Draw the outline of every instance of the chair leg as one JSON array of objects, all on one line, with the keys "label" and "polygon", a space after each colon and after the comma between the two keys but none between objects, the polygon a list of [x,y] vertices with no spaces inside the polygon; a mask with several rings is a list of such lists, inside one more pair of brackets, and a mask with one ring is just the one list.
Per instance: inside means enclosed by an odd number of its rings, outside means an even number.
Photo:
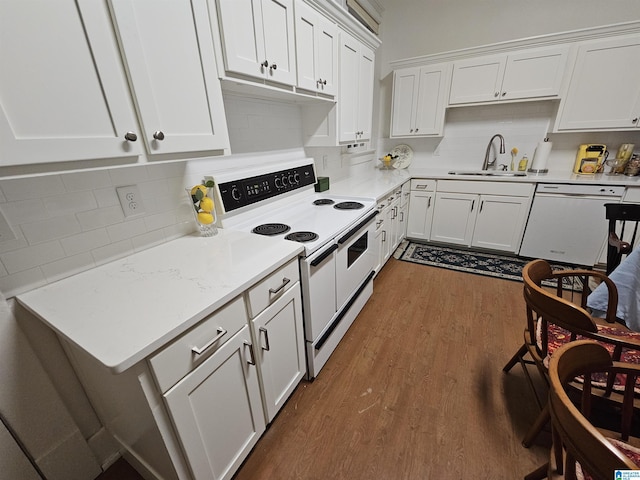
[{"label": "chair leg", "polygon": [[547,403],[544,407],[536,419],[535,423],[530,428],[522,442],[522,443],[525,448],[529,448],[533,442],[540,432],[550,420],[550,416],[549,407]]},{"label": "chair leg", "polygon": [[543,465],[542,465],[535,470],[524,477],[524,480],[541,480],[547,478],[548,478],[548,474],[549,464],[547,463]]},{"label": "chair leg", "polygon": [[522,357],[527,353],[527,345],[523,344],[519,349],[509,361],[503,368],[504,373],[505,372],[509,372],[511,368],[513,368],[514,365],[519,362]]}]

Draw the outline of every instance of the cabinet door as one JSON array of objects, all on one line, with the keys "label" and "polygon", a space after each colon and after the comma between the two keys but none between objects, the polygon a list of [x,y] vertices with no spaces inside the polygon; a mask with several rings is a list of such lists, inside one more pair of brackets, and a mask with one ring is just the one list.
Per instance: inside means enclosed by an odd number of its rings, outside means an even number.
[{"label": "cabinet door", "polygon": [[450,64],[442,65],[425,66],[420,69],[420,75],[419,90],[416,102],[417,103],[414,135],[441,135],[444,126],[446,95],[450,73]]},{"label": "cabinet door", "polygon": [[576,62],[569,86],[566,98],[562,105],[558,130],[632,129],[639,127],[640,103],[640,61],[640,34],[623,38],[588,42],[579,47]]},{"label": "cabinet door", "polygon": [[295,4],[296,18],[296,47],[298,86],[307,90],[318,91],[330,95],[335,95],[336,91],[337,51],[338,44],[337,33],[337,26],[327,20],[320,14],[300,0]]},{"label": "cabinet door", "polygon": [[520,244],[528,212],[528,199],[523,197],[499,196],[482,195],[475,223],[472,246],[503,251],[516,252]]},{"label": "cabinet door", "polygon": [[471,242],[476,214],[480,196],[471,194],[451,193],[437,192],[436,196],[431,233],[431,240],[435,241],[469,246]]},{"label": "cabinet door", "polygon": [[358,116],[357,112],[358,106],[359,90],[357,81],[360,69],[359,63],[360,55],[360,47],[359,42],[345,32],[341,32],[340,36],[339,71],[340,83],[338,108],[339,110],[339,142],[352,142],[356,140],[358,129]]},{"label": "cabinet door", "polygon": [[357,118],[359,133],[357,140],[362,141],[370,140],[371,136],[373,107],[374,71],[375,56],[374,51],[361,44],[359,64],[358,86],[357,90],[358,94]]},{"label": "cabinet door", "polygon": [[477,102],[495,101],[499,98],[506,62],[506,56],[502,55],[496,55],[455,62],[453,68],[451,88],[449,99],[449,104],[457,104]]},{"label": "cabinet door", "polygon": [[267,60],[264,48],[264,38],[262,20],[262,9],[261,0],[218,0],[219,24],[222,37],[225,65],[227,71],[264,79],[268,67],[262,64]]},{"label": "cabinet door", "polygon": [[265,58],[269,65],[265,70],[267,79],[292,86],[296,84],[295,49],[295,40],[294,21],[293,0],[262,0],[261,11],[262,15],[261,19]]},{"label": "cabinet door", "polygon": [[230,479],[265,430],[265,423],[257,372],[254,353],[248,324],[217,351],[164,395],[166,403],[187,460],[195,478],[202,480],[215,480]]},{"label": "cabinet door", "polygon": [[420,68],[407,68],[394,71],[393,87],[391,129],[391,136],[405,136],[414,134],[416,112],[420,77]]},{"label": "cabinet door", "polygon": [[317,57],[316,60],[319,85],[319,91],[328,95],[337,95],[337,81],[338,75],[337,71],[338,63],[338,29],[336,25],[322,18],[318,23]]},{"label": "cabinet door", "polygon": [[303,325],[300,289],[298,282],[277,301],[253,320],[257,356],[260,367],[264,395],[265,411],[267,423],[271,422],[277,413],[287,400],[306,372]]},{"label": "cabinet door", "polygon": [[111,0],[114,15],[135,96],[136,105],[143,127],[145,142],[150,153],[168,153],[210,150],[228,148],[228,143],[221,91],[217,75],[211,34],[207,16],[206,1],[177,0],[169,2],[140,2],[132,0]]},{"label": "cabinet door", "polygon": [[563,78],[568,55],[568,47],[554,47],[552,48],[536,49],[518,54],[509,55],[507,60],[505,73],[501,89],[500,98],[507,99],[515,99],[558,96]]},{"label": "cabinet door", "polygon": [[433,207],[434,192],[411,192],[410,207],[409,205],[406,237],[414,239],[430,240],[431,225],[434,211]]},{"label": "cabinet door", "polygon": [[134,113],[107,6],[101,2],[62,0],[54,2],[37,2],[25,0],[3,0],[0,4],[0,30],[4,39],[0,44],[0,165],[11,165],[139,155],[142,151],[141,142],[130,142],[124,138],[128,130],[139,135],[138,124]]}]

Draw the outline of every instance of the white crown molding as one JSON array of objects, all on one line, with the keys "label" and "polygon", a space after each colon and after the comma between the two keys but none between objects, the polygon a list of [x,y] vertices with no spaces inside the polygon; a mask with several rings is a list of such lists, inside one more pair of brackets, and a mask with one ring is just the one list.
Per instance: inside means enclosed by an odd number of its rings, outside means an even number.
[{"label": "white crown molding", "polygon": [[332,1],[328,0],[303,0],[338,24],[341,28],[349,33],[361,41],[366,45],[374,50],[378,49],[382,42],[377,36],[368,30],[357,20],[345,10]]},{"label": "white crown molding", "polygon": [[502,53],[516,50],[576,42],[614,36],[640,33],[640,21],[627,22],[544,35],[530,37],[480,46],[415,57],[397,60],[389,62],[391,70],[403,68],[463,59],[487,54]]}]

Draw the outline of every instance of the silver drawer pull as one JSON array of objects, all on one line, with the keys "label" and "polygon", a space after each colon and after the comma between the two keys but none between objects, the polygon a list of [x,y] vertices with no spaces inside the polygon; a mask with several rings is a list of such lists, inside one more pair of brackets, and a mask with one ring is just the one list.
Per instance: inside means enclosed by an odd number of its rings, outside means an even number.
[{"label": "silver drawer pull", "polygon": [[192,347],[192,352],[197,355],[201,355],[215,343],[220,340],[223,336],[227,334],[227,331],[220,327],[218,327],[217,332],[218,334],[212,339],[208,343],[201,347]]},{"label": "silver drawer pull", "polygon": [[283,281],[281,285],[277,288],[275,289],[271,288],[270,287],[269,292],[274,295],[279,293],[286,285],[290,283],[291,280],[285,277],[283,277]]},{"label": "silver drawer pull", "polygon": [[266,328],[262,327],[260,327],[259,330],[260,332],[264,333],[265,345],[261,348],[266,351],[270,351],[270,347],[269,343],[268,332]]},{"label": "silver drawer pull", "polygon": [[248,364],[256,366],[254,365],[256,365],[254,353],[253,346],[250,342],[246,341],[243,342],[244,345],[249,347],[250,355],[250,360],[247,361]]}]

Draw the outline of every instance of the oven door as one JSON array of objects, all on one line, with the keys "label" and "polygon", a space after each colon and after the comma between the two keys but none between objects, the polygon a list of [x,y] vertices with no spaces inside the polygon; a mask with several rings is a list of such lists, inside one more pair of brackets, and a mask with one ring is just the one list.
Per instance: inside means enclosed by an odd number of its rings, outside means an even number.
[{"label": "oven door", "polygon": [[375,227],[374,222],[378,211],[369,214],[354,227],[338,238],[338,246],[336,262],[336,300],[339,311],[374,270],[375,266],[375,248],[374,241]]}]

